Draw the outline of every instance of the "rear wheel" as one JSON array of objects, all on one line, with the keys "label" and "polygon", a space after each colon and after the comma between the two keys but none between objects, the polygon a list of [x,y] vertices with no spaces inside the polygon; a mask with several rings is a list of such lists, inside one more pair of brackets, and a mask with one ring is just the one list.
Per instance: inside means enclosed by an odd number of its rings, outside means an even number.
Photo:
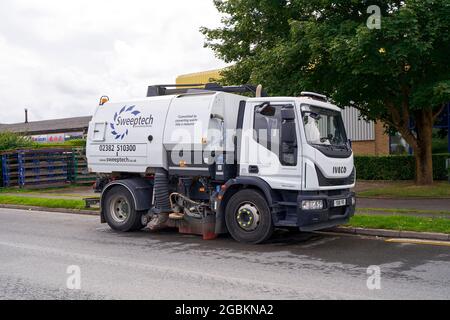
[{"label": "rear wheel", "polygon": [[104,203],[103,201],[105,219],[109,226],[114,230],[122,232],[127,232],[141,230],[144,226],[142,223],[142,212],[136,211],[135,207],[134,200],[129,190],[122,186],[116,186],[106,192]]},{"label": "rear wheel", "polygon": [[256,244],[261,243],[269,239],[273,233],[273,225],[271,213],[267,202],[264,197],[260,192],[253,190],[242,190],[233,195],[229,201],[226,208],[226,223],[228,230],[234,239],[240,242]]}]

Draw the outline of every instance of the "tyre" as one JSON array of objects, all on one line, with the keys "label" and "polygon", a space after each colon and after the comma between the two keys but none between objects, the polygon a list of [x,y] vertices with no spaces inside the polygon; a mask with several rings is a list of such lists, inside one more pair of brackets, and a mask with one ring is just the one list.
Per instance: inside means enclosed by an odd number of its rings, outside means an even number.
[{"label": "tyre", "polygon": [[122,186],[116,186],[106,192],[104,203],[103,201],[105,219],[112,230],[123,232],[128,232],[140,230],[144,227],[141,220],[143,212],[136,211],[133,197],[129,190]]},{"label": "tyre", "polygon": [[273,233],[274,228],[271,213],[265,197],[259,192],[254,190],[249,189],[240,191],[233,195],[227,203],[225,217],[227,228],[233,238],[237,241],[242,243],[259,244],[269,239]]}]

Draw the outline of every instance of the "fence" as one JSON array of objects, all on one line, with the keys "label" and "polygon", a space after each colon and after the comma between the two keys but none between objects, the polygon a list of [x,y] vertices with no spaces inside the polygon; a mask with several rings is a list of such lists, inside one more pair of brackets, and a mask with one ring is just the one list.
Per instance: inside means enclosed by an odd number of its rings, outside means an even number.
[{"label": "fence", "polygon": [[77,184],[89,184],[93,183],[96,179],[96,175],[89,173],[88,168],[86,154],[86,150],[83,148],[73,148],[71,156],[72,156],[71,160],[72,160],[71,164],[70,179],[71,182]]},{"label": "fence", "polygon": [[93,183],[95,180],[95,175],[89,174],[87,167],[87,162],[84,149],[78,148],[63,148],[57,149],[17,150],[1,154],[1,186],[6,187],[13,187],[17,186],[22,188],[26,187],[47,186],[58,186],[73,183],[79,184],[88,183]]}]

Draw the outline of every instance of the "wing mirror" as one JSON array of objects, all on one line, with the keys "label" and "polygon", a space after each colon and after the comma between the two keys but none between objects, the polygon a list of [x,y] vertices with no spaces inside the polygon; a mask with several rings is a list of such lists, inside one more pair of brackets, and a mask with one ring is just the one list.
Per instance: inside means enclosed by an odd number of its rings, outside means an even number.
[{"label": "wing mirror", "polygon": [[276,111],[275,107],[272,106],[271,107],[270,102],[264,102],[264,103],[258,106],[256,112],[263,115],[263,116],[272,117],[275,115]]}]

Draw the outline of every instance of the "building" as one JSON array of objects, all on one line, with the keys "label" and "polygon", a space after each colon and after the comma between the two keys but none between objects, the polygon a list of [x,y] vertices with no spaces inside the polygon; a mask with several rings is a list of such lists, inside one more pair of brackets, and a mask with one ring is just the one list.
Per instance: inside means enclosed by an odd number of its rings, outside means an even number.
[{"label": "building", "polygon": [[18,123],[14,124],[0,124],[0,132],[11,132],[23,135],[30,136],[35,142],[62,142],[68,140],[83,138],[86,136],[88,129],[89,123],[92,117],[80,117],[60,119],[40,121]]},{"label": "building", "polygon": [[[347,130],[348,136],[352,143],[355,154],[362,155],[386,155],[390,153],[390,137],[385,132],[383,123],[370,121],[363,120],[359,111],[353,108],[346,108],[343,113],[343,119]],[[221,78],[220,70],[213,70],[209,71],[188,74],[180,75],[176,80],[176,84],[205,84]]]},{"label": "building", "polygon": [[390,137],[385,132],[384,124],[381,122],[366,121],[361,117],[361,113],[356,108],[345,108],[343,112],[343,119],[346,129],[348,137],[352,142],[352,146],[356,155],[386,155],[390,154]]},{"label": "building", "polygon": [[218,70],[213,70],[202,72],[187,74],[178,76],[176,80],[176,84],[180,85],[187,84],[204,84],[209,83],[221,78],[220,71],[222,70],[216,69]]}]

